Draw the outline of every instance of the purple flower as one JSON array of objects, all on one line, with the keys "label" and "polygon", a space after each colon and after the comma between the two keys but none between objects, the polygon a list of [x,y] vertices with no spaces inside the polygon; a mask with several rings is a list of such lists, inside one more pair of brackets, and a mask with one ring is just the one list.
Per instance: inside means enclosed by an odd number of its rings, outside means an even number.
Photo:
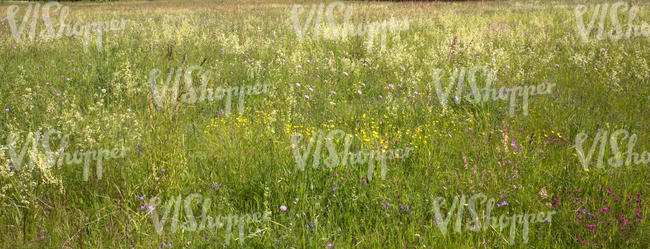
[{"label": "purple flower", "polygon": [[309,99],[311,98],[307,95],[305,95],[303,96],[307,99]]},{"label": "purple flower", "polygon": [[328,245],[329,248],[333,248],[335,244],[331,243],[329,244]]},{"label": "purple flower", "polygon": [[137,197],[139,200],[145,200],[145,197],[141,196]]},{"label": "purple flower", "polygon": [[5,110],[7,113],[10,109],[9,108],[5,108]]},{"label": "purple flower", "polygon": [[349,74],[347,72],[343,72],[344,75],[348,76]]},{"label": "purple flower", "polygon": [[14,169],[14,166],[13,165],[9,165],[9,169],[12,170]]},{"label": "purple flower", "polygon": [[281,212],[282,211],[286,211],[287,209],[287,207],[283,205],[281,206],[280,207]]},{"label": "purple flower", "polygon": [[393,89],[394,87],[394,85],[393,84],[389,84],[388,87],[388,88]]},{"label": "purple flower", "polygon": [[143,210],[147,209],[146,208],[146,205],[142,205],[141,208]]},{"label": "purple flower", "polygon": [[163,172],[164,172],[167,170],[165,169],[160,170]]}]

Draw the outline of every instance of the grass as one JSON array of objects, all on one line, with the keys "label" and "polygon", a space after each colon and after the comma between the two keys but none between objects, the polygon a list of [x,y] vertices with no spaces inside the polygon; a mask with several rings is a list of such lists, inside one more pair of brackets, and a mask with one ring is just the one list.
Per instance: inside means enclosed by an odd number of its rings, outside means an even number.
[{"label": "grass", "polygon": [[[584,170],[573,147],[576,135],[583,131],[590,136],[583,147],[589,148],[599,129],[611,132],[622,128],[639,137],[634,152],[648,151],[650,74],[648,36],[614,39],[581,41],[577,33],[574,11],[578,3],[502,1],[460,2],[344,2],[355,9],[350,23],[361,24],[391,19],[412,19],[408,30],[387,34],[386,50],[368,50],[365,36],[330,40],[309,35],[300,43],[289,19],[293,2],[286,1],[254,2],[160,2],[62,3],[71,9],[66,23],[129,19],[124,30],[105,32],[101,50],[97,46],[93,35],[85,53],[82,38],[65,36],[49,41],[27,38],[28,24],[21,42],[14,41],[6,18],[0,26],[0,73],[4,83],[0,88],[1,125],[0,168],[0,248],[159,248],[163,242],[177,247],[200,248],[242,247],[257,248],[352,248],[577,248],[595,242],[606,248],[646,248],[650,244],[647,199],[650,190],[648,163],[598,169],[593,158],[588,172]],[[373,181],[366,181],[367,164],[312,168],[311,158],[304,171],[298,169],[290,144],[293,133],[308,135],[337,129],[353,136],[353,151],[410,146],[416,148],[408,158],[388,161],[388,174],[383,180],[376,169]],[[484,231],[441,234],[432,209],[436,197],[446,198],[448,207],[454,196],[480,193],[507,205],[493,209],[494,216],[556,211],[551,223],[532,223],[526,245],[518,229],[515,244],[510,245],[508,231],[493,227]],[[188,68],[195,64],[213,72],[209,88],[253,85],[257,83],[271,83],[270,93],[247,97],[244,114],[223,115],[224,100],[169,104],[159,108],[153,103],[149,75],[152,68],[162,70],[159,86],[171,68]],[[446,71],[482,65],[494,72],[496,88],[556,83],[552,93],[530,97],[528,115],[522,115],[521,98],[515,116],[508,115],[508,101],[453,102],[453,89],[446,109],[441,106],[432,83],[435,69]],[[225,229],[170,232],[169,222],[161,234],[155,233],[150,210],[140,209],[156,196],[164,203],[180,194],[184,198],[194,192],[211,199],[210,215],[270,213],[269,220],[247,225],[243,246],[235,232],[227,246]],[[101,180],[95,173],[92,162],[89,181],[84,181],[82,164],[45,168],[40,160],[33,169],[13,170],[7,138],[11,132],[21,134],[16,147],[21,149],[29,132],[53,130],[69,135],[68,152],[129,147],[126,157],[104,161]],[[606,199],[611,212],[597,217],[598,229],[587,229],[576,215],[577,209],[598,213]],[[635,23],[650,21],[650,6],[644,1],[629,1],[640,8]],[[619,214],[644,217],[621,230],[615,218]],[[43,158],[44,149],[29,147],[27,158]],[[5,19],[10,3],[2,3],[0,12]],[[586,21],[599,2],[590,1]],[[28,5],[20,2],[19,23]],[[627,140],[618,140],[621,152],[627,150]],[[198,220],[200,203],[191,206]],[[605,160],[614,155],[608,145]],[[487,81],[479,76],[478,84],[482,87]],[[183,209],[180,218],[183,222],[188,214]],[[201,77],[192,75],[196,87]],[[471,216],[465,211],[463,226]],[[308,12],[312,3],[302,1]],[[54,139],[53,148],[58,148],[60,140]],[[621,21],[628,13],[620,11]]]}]

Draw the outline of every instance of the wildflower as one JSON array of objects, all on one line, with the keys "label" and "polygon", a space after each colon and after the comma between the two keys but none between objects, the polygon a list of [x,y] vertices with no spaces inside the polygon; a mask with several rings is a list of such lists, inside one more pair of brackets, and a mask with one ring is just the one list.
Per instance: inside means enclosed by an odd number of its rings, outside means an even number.
[{"label": "wildflower", "polygon": [[344,75],[348,76],[348,73],[347,72],[343,72]]},{"label": "wildflower", "polygon": [[361,95],[363,93],[361,92],[363,91],[359,90],[356,92]]},{"label": "wildflower", "polygon": [[309,88],[309,90],[313,92],[313,88]]},{"label": "wildflower", "polygon": [[307,99],[309,99],[311,98],[307,95],[305,95],[303,96]]},{"label": "wildflower", "polygon": [[13,165],[9,165],[9,169],[12,170],[14,169],[14,166]]},{"label": "wildflower", "polygon": [[333,248],[335,244],[331,243],[329,244],[328,245],[329,248]]},{"label": "wildflower", "polygon": [[393,84],[389,84],[388,87],[389,89],[393,89],[394,87],[394,85]]},{"label": "wildflower", "polygon": [[5,108],[5,110],[7,113],[10,109],[9,108]]},{"label": "wildflower", "polygon": [[139,200],[145,200],[145,197],[141,196],[137,197]]},{"label": "wildflower", "polygon": [[334,105],[334,102],[330,101],[329,103],[330,105]]},{"label": "wildflower", "polygon": [[287,209],[287,207],[283,205],[281,205],[280,208],[281,211],[286,211]]}]

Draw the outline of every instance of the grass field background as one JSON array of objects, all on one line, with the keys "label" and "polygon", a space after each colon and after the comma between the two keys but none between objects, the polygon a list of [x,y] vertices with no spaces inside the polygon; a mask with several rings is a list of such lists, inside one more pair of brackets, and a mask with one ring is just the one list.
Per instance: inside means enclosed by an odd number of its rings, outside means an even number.
[{"label": "grass field background", "polygon": [[[650,55],[647,36],[614,39],[580,41],[574,12],[578,4],[589,5],[588,20],[596,4],[615,2],[534,1],[426,2],[343,2],[354,9],[350,24],[408,18],[412,21],[407,31],[388,33],[385,51],[367,49],[366,36],[343,39],[314,39],[310,32],[301,43],[290,21],[291,7],[297,2],[309,10],[312,1],[139,2],[61,3],[71,9],[67,23],[130,19],[124,30],[105,32],[100,50],[93,35],[85,53],[81,37],[63,37],[51,40],[27,39],[28,26],[21,42],[14,41],[6,16],[10,4],[21,6],[17,19],[22,20],[27,3],[0,3],[0,78],[0,130],[0,248],[157,248],[161,247],[212,248],[233,247],[272,248],[647,248],[650,244],[647,199],[650,188],[648,164],[597,168],[593,158],[588,171],[584,170],[573,147],[578,132],[590,134],[583,147],[589,148],[598,130],[626,130],[639,137],[634,152],[649,151]],[[494,216],[555,211],[552,222],[531,224],[527,245],[522,242],[519,228],[514,245],[510,245],[508,231],[492,228],[482,231],[441,234],[432,208],[435,197],[470,196],[478,192],[507,204],[494,209]],[[224,100],[172,104],[159,108],[152,102],[149,74],[152,69],[160,69],[164,79],[171,68],[187,68],[195,64],[214,71],[209,87],[271,84],[269,94],[247,97],[244,114],[223,115]],[[416,148],[408,158],[389,161],[385,179],[376,171],[372,181],[366,180],[367,165],[312,168],[311,160],[304,171],[298,169],[291,147],[291,138],[296,132],[310,137],[316,132],[338,129],[354,136],[353,151],[410,146]],[[28,133],[55,129],[70,136],[68,151],[129,147],[126,157],[103,161],[103,175],[99,180],[91,163],[90,179],[84,182],[82,164],[46,168],[37,162],[33,169],[12,170],[6,134],[20,133],[20,149]],[[243,245],[235,232],[227,246],[225,229],[170,232],[169,221],[161,234],[155,233],[150,210],[141,208],[153,197],[160,197],[164,203],[180,194],[184,197],[196,192],[212,200],[211,214],[270,213],[269,220],[248,225]],[[508,114],[508,101],[454,102],[454,89],[444,109],[432,86],[435,68],[451,73],[454,68],[484,66],[496,74],[496,88],[556,83],[551,94],[531,96],[527,116],[519,108],[513,117]],[[627,1],[640,8],[635,23],[650,22],[650,7],[646,1]],[[590,224],[599,224],[597,229],[587,228],[578,209],[600,214]],[[29,148],[27,158],[44,158],[43,150]],[[621,214],[632,220],[628,225],[615,221]],[[627,150],[627,140],[618,143],[621,151]],[[197,217],[201,210],[199,203],[192,207]],[[613,156],[608,144],[604,160]],[[608,214],[597,213],[607,206]],[[465,212],[463,226],[470,218]]]}]

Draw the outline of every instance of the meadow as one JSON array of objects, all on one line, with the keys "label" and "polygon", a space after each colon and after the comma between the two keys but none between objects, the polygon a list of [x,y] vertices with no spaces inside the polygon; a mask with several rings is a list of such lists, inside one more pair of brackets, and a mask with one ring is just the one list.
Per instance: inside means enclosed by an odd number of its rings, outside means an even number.
[{"label": "meadow", "polygon": [[[650,244],[648,196],[650,192],[650,94],[649,1],[629,0],[615,12],[597,12],[615,5],[616,1],[594,1],[336,2],[330,15],[309,19],[310,10],[328,9],[328,2],[275,0],[193,1],[61,2],[58,11],[50,10],[56,28],[63,6],[70,8],[65,21],[73,29],[53,36],[38,12],[34,27],[27,10],[35,3],[0,2],[0,235],[0,248],[648,248]],[[494,217],[544,213],[529,223],[504,227],[482,220],[489,212]],[[392,28],[372,36],[368,31],[392,20]],[[616,31],[616,15],[626,35]],[[638,29],[628,32],[631,18]],[[115,20],[110,29],[100,23]],[[337,25],[326,26],[332,16]]]}]

